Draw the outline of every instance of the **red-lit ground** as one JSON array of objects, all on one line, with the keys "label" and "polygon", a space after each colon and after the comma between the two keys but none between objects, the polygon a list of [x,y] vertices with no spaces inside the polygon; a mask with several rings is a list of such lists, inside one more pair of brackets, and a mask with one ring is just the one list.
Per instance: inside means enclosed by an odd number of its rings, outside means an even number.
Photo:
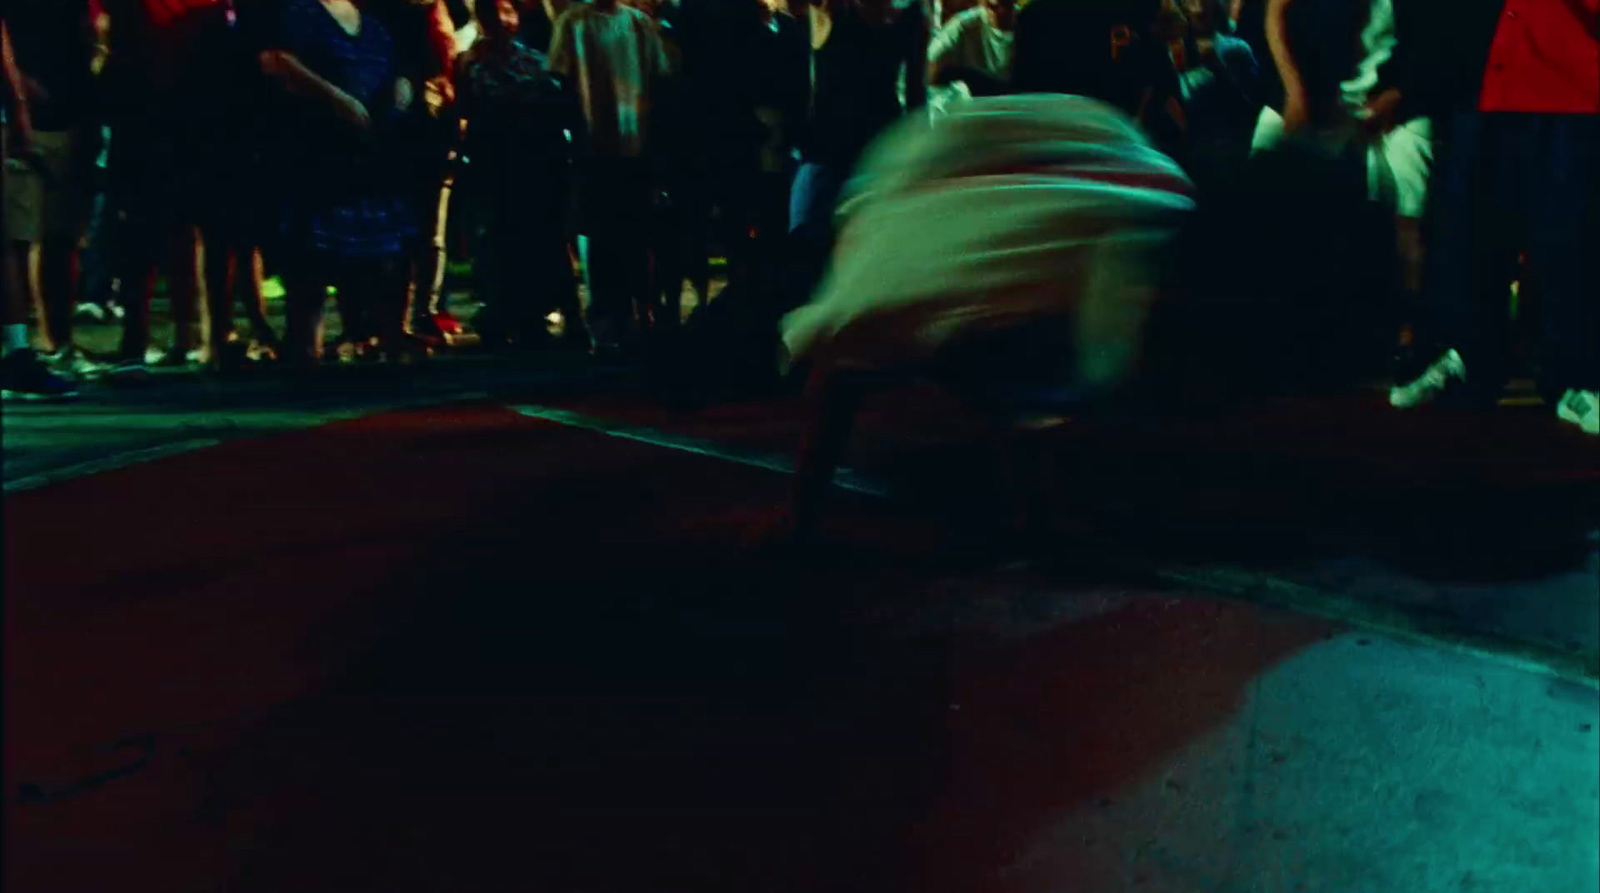
[{"label": "red-lit ground", "polygon": [[[1047,565],[1008,565],[977,524],[952,523],[950,504],[983,489],[981,463],[936,395],[898,395],[869,412],[851,465],[899,488],[888,501],[841,493],[827,546],[802,556],[741,551],[743,533],[784,496],[784,476],[736,461],[793,447],[795,407],[768,400],[683,418],[615,389],[460,369],[417,380],[408,400],[481,390],[492,397],[303,427],[396,400],[394,382],[290,399],[268,386],[107,397],[72,410],[7,411],[6,698],[7,889],[36,891],[881,890],[1425,891],[1594,889],[1600,881],[1600,703],[1593,686],[1520,669],[1503,657],[1456,652],[1183,589],[1069,536]],[[1092,532],[1186,567],[1262,569],[1447,630],[1561,674],[1592,652],[1594,548],[1573,496],[1593,483],[1578,440],[1523,419],[1352,427],[1365,409],[1328,407],[1275,428],[1085,434],[1059,444],[1070,478],[1062,511]],[[185,440],[220,444],[59,483],[48,474],[115,450]],[[505,406],[562,406],[660,441],[632,440],[522,416]]]}]

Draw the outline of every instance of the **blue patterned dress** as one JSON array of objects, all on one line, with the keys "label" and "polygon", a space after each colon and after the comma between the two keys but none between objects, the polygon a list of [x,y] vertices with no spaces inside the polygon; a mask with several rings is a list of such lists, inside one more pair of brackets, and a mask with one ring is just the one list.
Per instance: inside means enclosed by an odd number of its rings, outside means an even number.
[{"label": "blue patterned dress", "polygon": [[292,182],[296,183],[286,226],[290,244],[336,261],[386,259],[402,255],[419,232],[416,210],[407,199],[408,182],[400,175],[394,153],[384,151],[385,135],[399,119],[393,100],[397,56],[392,38],[375,17],[364,13],[358,34],[348,34],[319,0],[284,0],[281,45],[314,72],[364,104],[373,122],[373,134],[362,136],[319,110],[301,133],[286,136],[302,145]]}]

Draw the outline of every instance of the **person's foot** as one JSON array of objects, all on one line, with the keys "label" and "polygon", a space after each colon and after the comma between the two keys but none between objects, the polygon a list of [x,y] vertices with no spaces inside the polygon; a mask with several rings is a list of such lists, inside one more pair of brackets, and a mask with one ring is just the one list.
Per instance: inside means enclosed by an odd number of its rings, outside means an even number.
[{"label": "person's foot", "polygon": [[42,357],[58,374],[79,381],[94,380],[104,375],[108,368],[107,364],[98,362],[88,356],[80,349],[74,346],[70,346],[55,354]]},{"label": "person's foot", "polygon": [[74,308],[73,321],[80,324],[103,324],[111,320],[111,314],[106,307],[95,303],[80,303]]},{"label": "person's foot", "polygon": [[1395,408],[1406,409],[1424,405],[1460,388],[1467,381],[1464,363],[1456,350],[1450,349],[1426,369],[1420,376],[1405,384],[1392,387],[1389,394],[1389,404]]},{"label": "person's foot", "polygon": [[381,344],[381,357],[384,362],[393,364],[408,365],[426,360],[432,353],[427,339],[408,334],[398,336]]},{"label": "person's foot", "polygon": [[360,361],[364,353],[364,346],[354,341],[339,341],[329,353],[340,365],[351,365]]},{"label": "person's foot", "polygon": [[449,339],[464,333],[465,327],[449,310],[441,310],[429,316],[433,325],[444,338]]},{"label": "person's foot", "polygon": [[204,368],[208,374],[223,376],[232,376],[242,374],[250,369],[256,363],[250,357],[251,344],[243,340],[235,339],[223,343],[211,351]]},{"label": "person's foot", "polygon": [[190,348],[183,346],[175,346],[152,357],[147,356],[146,361],[148,365],[159,368],[184,368],[194,365],[204,364],[207,359],[206,354],[203,348]]},{"label": "person's foot", "polygon": [[251,338],[255,343],[256,352],[269,353],[275,356],[283,354],[282,341],[271,326],[263,323],[251,327]]},{"label": "person's foot", "polygon": [[76,383],[50,369],[41,357],[32,349],[18,349],[0,359],[0,396],[7,400],[42,401],[70,400],[78,395]]},{"label": "person's foot", "polygon": [[1578,426],[1581,430],[1590,435],[1600,435],[1600,393],[1593,391],[1567,390],[1557,405],[1557,416],[1561,420]]}]

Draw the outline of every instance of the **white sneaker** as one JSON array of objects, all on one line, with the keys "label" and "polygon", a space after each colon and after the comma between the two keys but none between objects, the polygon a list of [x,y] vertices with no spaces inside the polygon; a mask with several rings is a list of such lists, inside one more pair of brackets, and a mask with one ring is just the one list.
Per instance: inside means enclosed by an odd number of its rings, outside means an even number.
[{"label": "white sneaker", "polygon": [[1587,434],[1600,436],[1600,395],[1593,391],[1567,390],[1557,405],[1557,415],[1559,419],[1576,425]]},{"label": "white sneaker", "polygon": [[108,367],[89,358],[79,349],[72,346],[46,358],[52,368],[58,373],[80,381],[93,380],[104,375]]},{"label": "white sneaker", "polygon": [[1429,403],[1466,380],[1464,363],[1456,350],[1451,349],[1432,364],[1421,376],[1409,383],[1392,387],[1389,394],[1390,406],[1401,409],[1407,409]]},{"label": "white sneaker", "polygon": [[98,304],[92,303],[79,303],[74,310],[74,321],[78,323],[91,324],[103,324],[107,321],[108,315],[106,308]]}]

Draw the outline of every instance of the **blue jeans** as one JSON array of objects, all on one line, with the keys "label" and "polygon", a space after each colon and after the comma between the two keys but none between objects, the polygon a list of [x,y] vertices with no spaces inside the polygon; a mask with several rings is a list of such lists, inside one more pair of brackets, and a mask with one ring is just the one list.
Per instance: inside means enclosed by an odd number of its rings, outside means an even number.
[{"label": "blue jeans", "polygon": [[1540,389],[1558,396],[1564,388],[1600,389],[1600,245],[1600,116],[1484,113],[1458,112],[1451,116],[1433,186],[1427,283],[1424,294],[1424,320],[1432,339],[1463,354],[1473,386],[1497,392],[1505,377],[1507,354],[1507,299],[1519,252],[1527,252],[1526,285],[1537,295],[1543,314]]},{"label": "blue jeans", "polygon": [[790,193],[789,222],[791,257],[794,268],[790,279],[795,291],[785,300],[790,306],[806,303],[824,275],[834,242],[833,215],[845,184],[851,173],[851,165],[829,162],[804,161],[796,172]]}]

